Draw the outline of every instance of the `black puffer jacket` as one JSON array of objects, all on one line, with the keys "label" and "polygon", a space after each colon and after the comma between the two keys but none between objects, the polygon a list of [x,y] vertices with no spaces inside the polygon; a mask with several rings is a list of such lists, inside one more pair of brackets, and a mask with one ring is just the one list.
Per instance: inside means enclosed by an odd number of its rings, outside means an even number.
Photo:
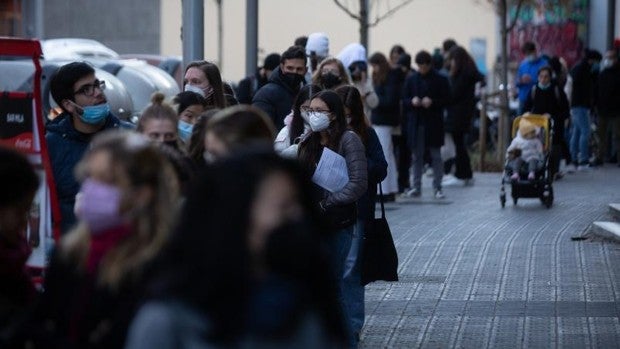
[{"label": "black puffer jacket", "polygon": [[269,82],[257,91],[252,100],[252,105],[257,107],[266,112],[271,118],[275,126],[279,131],[284,125],[284,118],[290,113],[294,99],[298,91],[293,89],[284,82],[280,68],[278,66],[272,73],[269,78]]},{"label": "black puffer jacket", "polygon": [[616,63],[614,66],[604,69],[600,74],[598,78],[598,90],[597,106],[600,117],[620,117],[620,63]]},{"label": "black puffer jacket", "polygon": [[594,94],[594,86],[591,68],[586,59],[584,59],[574,66],[570,73],[573,80],[573,87],[571,97],[571,107],[581,107],[590,108],[593,106]]}]

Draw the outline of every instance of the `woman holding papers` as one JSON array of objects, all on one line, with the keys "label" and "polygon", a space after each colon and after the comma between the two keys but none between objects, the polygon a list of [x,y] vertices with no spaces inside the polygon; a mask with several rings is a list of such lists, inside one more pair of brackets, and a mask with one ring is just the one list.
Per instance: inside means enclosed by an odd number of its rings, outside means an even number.
[{"label": "woman holding papers", "polygon": [[312,97],[309,110],[309,122],[312,133],[303,140],[299,147],[299,158],[301,162],[313,175],[313,181],[318,192],[319,205],[324,216],[331,226],[327,239],[332,265],[333,275],[339,287],[339,292],[338,296],[347,322],[351,322],[346,312],[343,288],[343,278],[345,262],[350,249],[354,227],[357,219],[357,207],[356,203],[367,190],[367,163],[364,146],[358,135],[347,129],[347,123],[344,113],[344,106],[338,94],[332,91],[323,91]]},{"label": "woman holding papers", "polygon": [[361,248],[367,223],[374,218],[377,185],[386,177],[388,164],[386,160],[378,137],[375,131],[369,124],[364,112],[364,107],[360,91],[354,86],[348,85],[337,88],[335,92],[340,96],[344,104],[345,114],[349,129],[355,132],[360,138],[365,147],[365,152],[367,159],[368,181],[368,189],[358,202],[358,216],[354,231],[351,247],[346,260],[343,278],[345,301],[347,308],[347,313],[350,319],[351,341],[351,347],[356,347],[364,322],[364,287],[361,281],[361,256],[363,252]]}]

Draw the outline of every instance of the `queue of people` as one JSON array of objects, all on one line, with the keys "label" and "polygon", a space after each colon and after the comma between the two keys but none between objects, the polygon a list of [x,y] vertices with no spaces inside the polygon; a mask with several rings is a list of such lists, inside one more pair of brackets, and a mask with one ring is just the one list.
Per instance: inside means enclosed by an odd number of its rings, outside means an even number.
[{"label": "queue of people", "polygon": [[[427,164],[433,170],[432,196],[436,201],[445,198],[443,173],[451,173],[466,186],[474,181],[466,140],[475,114],[476,86],[484,80],[468,52],[451,39],[444,42],[442,55],[422,50],[412,56],[396,44],[387,56],[378,51],[369,56],[360,44],[349,44],[336,56],[329,56],[329,41],[325,33],[313,33],[304,46],[294,45],[280,54],[269,55],[257,74],[244,80],[242,100],[222,78],[218,66],[208,61],[191,62],[185,70],[184,89],[170,102],[157,92],[135,125],[119,120],[107,107],[104,83],[89,64],[77,61],[61,67],[51,77],[51,95],[64,112],[46,125],[46,137],[61,214],[61,238],[51,255],[42,292],[34,291],[23,266],[31,250],[23,235],[23,215],[29,208],[39,180],[24,157],[14,152],[0,148],[0,178],[18,184],[0,196],[0,247],[10,258],[0,266],[1,275],[11,282],[0,287],[3,304],[11,304],[1,315],[0,346],[23,348],[221,348],[267,347],[328,348],[357,347],[364,322],[364,287],[361,283],[364,236],[373,218],[376,200],[393,201],[398,194],[410,198],[422,197],[422,171]],[[592,70],[597,57],[591,51],[567,78],[573,88],[569,98],[559,86],[554,71],[544,66],[531,75],[538,58],[530,45],[528,62],[519,81],[524,111],[551,115],[558,141],[553,145],[553,172],[558,174],[568,110],[572,107],[572,124],[583,123],[583,110],[598,102],[602,130],[613,129],[614,141],[618,143],[618,63],[615,55],[607,55],[601,75],[597,99],[591,99],[580,81]],[[581,147],[585,135],[574,125],[571,159],[581,165],[588,154]],[[443,159],[441,149],[448,138],[454,141],[455,159]],[[609,142],[597,154],[602,159]]]}]

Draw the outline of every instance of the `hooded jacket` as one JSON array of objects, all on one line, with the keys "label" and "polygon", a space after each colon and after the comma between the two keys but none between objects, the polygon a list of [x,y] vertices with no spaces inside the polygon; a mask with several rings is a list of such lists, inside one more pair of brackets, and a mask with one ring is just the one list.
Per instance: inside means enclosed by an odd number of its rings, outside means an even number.
[{"label": "hooded jacket", "polygon": [[94,136],[101,131],[120,127],[130,129],[134,128],[132,124],[120,120],[110,112],[107,117],[102,129],[94,134],[87,134],[77,131],[73,125],[72,120],[72,116],[68,113],[64,112],[55,119],[46,125],[46,138],[53,174],[56,190],[61,211],[61,230],[64,235],[74,224],[76,220],[73,210],[75,202],[75,197],[81,187],[74,175],[74,168],[83,156],[90,142]]},{"label": "hooded jacket", "polygon": [[286,84],[282,77],[280,67],[277,67],[272,73],[269,78],[269,82],[257,91],[252,100],[252,105],[259,108],[264,111],[269,115],[277,129],[281,129],[284,125],[284,118],[290,113],[295,97],[298,92]]}]

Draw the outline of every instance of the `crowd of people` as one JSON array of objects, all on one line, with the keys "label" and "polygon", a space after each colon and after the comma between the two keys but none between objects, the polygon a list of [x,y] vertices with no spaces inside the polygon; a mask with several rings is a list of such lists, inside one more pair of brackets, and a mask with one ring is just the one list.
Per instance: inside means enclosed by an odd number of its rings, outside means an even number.
[{"label": "crowd of people", "polygon": [[564,159],[566,172],[584,171],[608,162],[618,163],[618,148],[620,144],[620,65],[618,61],[618,49],[609,49],[604,56],[599,51],[588,49],[584,50],[581,60],[572,67],[568,67],[563,57],[539,55],[535,42],[526,42],[521,49],[525,58],[519,65],[516,77],[516,86],[518,90],[519,115],[527,113],[545,115],[553,120],[553,136],[550,148],[549,166],[552,177],[556,180],[563,178],[565,172],[561,170],[560,164]]},{"label": "crowd of people", "polygon": [[[374,216],[376,200],[422,196],[423,169],[428,164],[433,173],[433,199],[443,200],[446,172],[466,186],[474,182],[466,140],[475,114],[476,87],[485,81],[466,49],[449,39],[433,54],[423,49],[412,56],[398,44],[386,55],[377,51],[368,57],[365,47],[353,42],[336,55],[330,55],[328,36],[315,32],[282,52],[268,55],[256,74],[242,80],[235,89],[224,81],[216,64],[196,60],[185,68],[184,89],[171,102],[156,92],[135,126],[112,115],[105,98],[105,86],[88,63],[75,62],[62,66],[51,77],[51,95],[63,112],[47,124],[45,133],[60,211],[61,237],[50,256],[42,291],[34,291],[24,266],[31,249],[24,235],[26,215],[40,181],[26,159],[13,151],[0,149],[0,181],[15,184],[0,193],[1,308],[0,321],[0,346],[23,348],[204,348],[235,347],[356,348],[364,322],[364,287],[361,282],[364,234]],[[567,148],[563,136],[570,106],[573,127],[569,160],[581,167],[588,161],[589,111],[597,102],[601,135],[611,127],[617,144],[619,135],[619,67],[614,53],[607,52],[601,74],[592,73],[600,57],[590,50],[570,74],[559,75],[529,44],[524,47],[528,56],[517,76],[522,111],[549,115],[555,121],[555,173],[559,175],[559,159]],[[454,145],[454,157],[442,158],[442,148],[448,142]],[[597,160],[604,161],[610,143],[601,141]],[[568,99],[559,84],[571,84],[572,91]],[[598,98],[592,98],[598,80]]]}]

